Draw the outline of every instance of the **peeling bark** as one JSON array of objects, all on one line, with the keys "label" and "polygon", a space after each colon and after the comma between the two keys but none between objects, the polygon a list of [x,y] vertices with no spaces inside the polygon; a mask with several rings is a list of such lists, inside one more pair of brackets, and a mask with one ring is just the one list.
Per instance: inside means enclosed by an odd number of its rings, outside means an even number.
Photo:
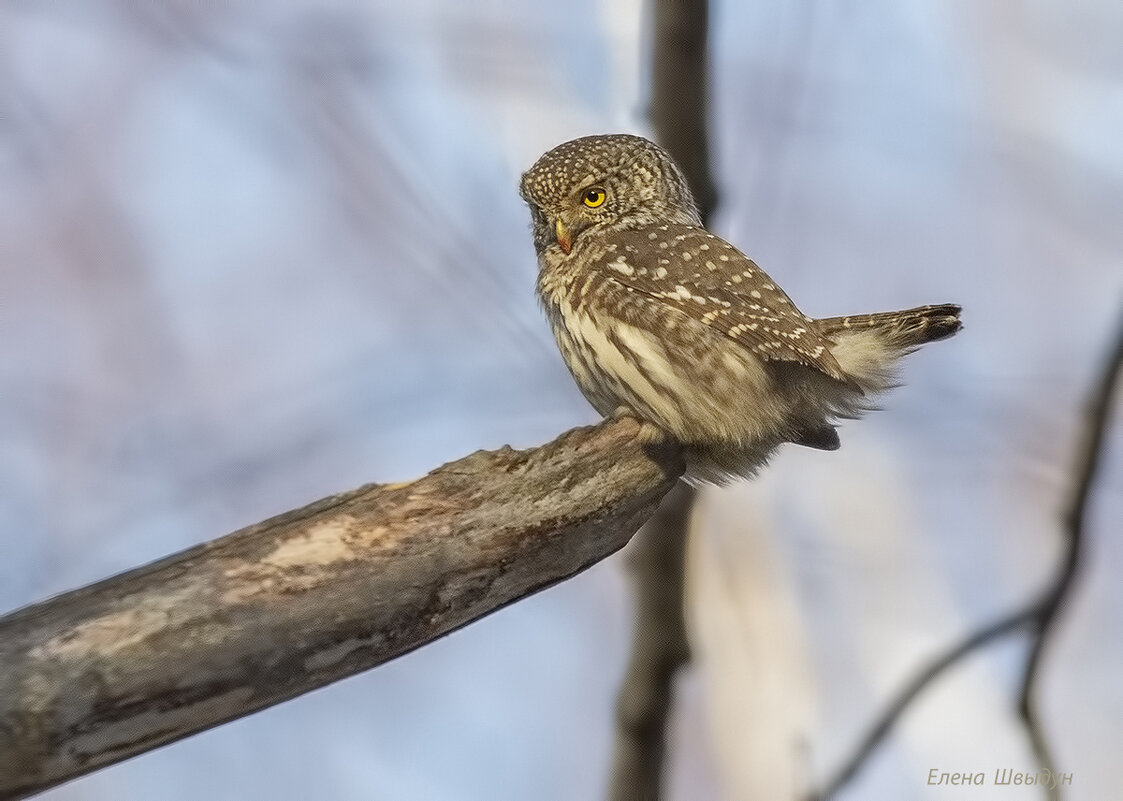
[{"label": "peeling bark", "polygon": [[137,569],[0,617],[0,799],[19,798],[293,697],[377,665],[438,638],[509,603],[572,576],[623,547],[675,483],[684,466],[677,446],[641,446],[636,422],[626,419],[568,432],[545,446],[525,451],[478,452],[404,485],[370,485],[325,499]]}]

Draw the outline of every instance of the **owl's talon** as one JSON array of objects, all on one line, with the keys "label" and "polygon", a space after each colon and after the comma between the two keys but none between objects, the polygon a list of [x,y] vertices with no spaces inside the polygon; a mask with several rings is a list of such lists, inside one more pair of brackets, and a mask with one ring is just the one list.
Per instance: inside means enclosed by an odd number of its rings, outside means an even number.
[{"label": "owl's talon", "polygon": [[653,423],[646,421],[640,420],[640,429],[637,435],[637,439],[641,444],[648,445],[660,445],[668,442],[672,437],[660,427]]},{"label": "owl's talon", "polygon": [[617,407],[610,416],[610,419],[615,420],[620,420],[626,418],[631,418],[642,421],[635,411],[628,407],[623,405]]},{"label": "owl's talon", "polygon": [[617,421],[627,418],[634,420],[639,424],[640,428],[636,436],[637,440],[642,444],[663,444],[671,438],[669,434],[657,425],[645,420],[629,407],[621,405],[614,410],[609,419]]}]

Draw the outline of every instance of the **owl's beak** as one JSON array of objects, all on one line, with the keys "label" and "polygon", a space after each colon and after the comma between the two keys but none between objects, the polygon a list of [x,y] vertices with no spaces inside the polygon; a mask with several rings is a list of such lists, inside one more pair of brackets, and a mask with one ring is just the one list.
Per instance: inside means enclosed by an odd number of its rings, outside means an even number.
[{"label": "owl's beak", "polygon": [[564,253],[568,255],[571,251],[572,243],[571,234],[560,218],[555,220],[555,230],[557,241]]}]

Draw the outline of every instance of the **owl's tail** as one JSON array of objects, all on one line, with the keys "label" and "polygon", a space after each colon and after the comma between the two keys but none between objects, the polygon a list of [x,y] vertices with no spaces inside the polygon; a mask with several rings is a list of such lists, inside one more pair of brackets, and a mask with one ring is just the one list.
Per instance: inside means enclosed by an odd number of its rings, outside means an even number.
[{"label": "owl's tail", "polygon": [[925,343],[948,338],[962,329],[960,318],[961,306],[953,304],[923,305],[909,310],[825,318],[817,320],[821,332],[831,339],[864,330],[872,330],[881,338],[890,340],[899,348],[914,348]]},{"label": "owl's tail", "polygon": [[899,359],[924,344],[950,337],[963,328],[960,319],[961,307],[954,304],[938,304],[899,311],[826,318],[816,321],[822,334],[834,343],[830,351],[846,374],[852,377],[864,392],[875,394],[895,386],[895,366]]}]

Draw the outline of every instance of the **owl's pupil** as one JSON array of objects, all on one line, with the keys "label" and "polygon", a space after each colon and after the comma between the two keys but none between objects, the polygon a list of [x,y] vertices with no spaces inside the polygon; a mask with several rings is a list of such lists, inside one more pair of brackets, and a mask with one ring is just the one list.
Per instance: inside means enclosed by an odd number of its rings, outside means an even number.
[{"label": "owl's pupil", "polygon": [[595,190],[591,190],[587,192],[586,199],[591,203],[595,203],[599,198],[599,193]]}]

